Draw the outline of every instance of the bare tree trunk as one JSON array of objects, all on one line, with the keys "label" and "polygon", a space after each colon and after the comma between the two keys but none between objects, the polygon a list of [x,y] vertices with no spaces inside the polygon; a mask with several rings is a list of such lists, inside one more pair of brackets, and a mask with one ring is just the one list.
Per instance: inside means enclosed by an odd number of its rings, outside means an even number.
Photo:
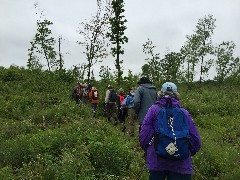
[{"label": "bare tree trunk", "polygon": [[200,85],[202,82],[203,77],[202,79],[203,73],[203,61],[204,59],[202,55],[201,66],[200,79]]},{"label": "bare tree trunk", "polygon": [[63,66],[62,58],[61,51],[61,39],[63,38],[59,37],[59,59],[60,57],[59,62],[59,67],[60,65],[59,70],[62,70]]},{"label": "bare tree trunk", "polygon": [[120,60],[119,57],[120,59],[120,54],[119,49],[120,51],[119,45],[119,41],[117,37],[117,55],[116,62],[117,76],[118,76],[117,79],[117,84],[120,85],[121,73],[120,64]]}]

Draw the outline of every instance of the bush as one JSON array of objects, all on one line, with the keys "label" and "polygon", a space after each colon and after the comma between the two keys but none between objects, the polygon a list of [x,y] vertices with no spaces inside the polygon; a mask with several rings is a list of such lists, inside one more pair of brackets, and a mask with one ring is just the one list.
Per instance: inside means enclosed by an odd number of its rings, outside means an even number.
[{"label": "bush", "polygon": [[[16,67],[12,67],[8,69],[0,68],[0,120],[1,124],[0,131],[0,177],[7,179],[112,179],[138,179],[143,180],[148,179],[148,174],[143,156],[143,152],[139,146],[138,137],[132,139],[125,135],[117,128],[108,123],[100,114],[101,107],[105,93],[106,87],[110,82],[118,90],[117,82],[105,81],[92,81],[93,85],[97,87],[102,95],[97,117],[93,118],[89,104],[83,107],[70,100],[70,96],[75,80],[71,73],[61,72],[44,72],[37,70],[31,71]],[[192,115],[201,135],[203,147],[193,158],[193,163],[195,171],[194,179],[236,179],[240,178],[239,165],[239,142],[240,132],[238,121],[240,117],[239,96],[239,87],[229,85],[220,87],[210,82],[206,84],[194,84],[189,90],[183,84],[179,85],[182,104]],[[136,78],[125,78],[123,87],[126,92],[130,85],[136,84]]]}]

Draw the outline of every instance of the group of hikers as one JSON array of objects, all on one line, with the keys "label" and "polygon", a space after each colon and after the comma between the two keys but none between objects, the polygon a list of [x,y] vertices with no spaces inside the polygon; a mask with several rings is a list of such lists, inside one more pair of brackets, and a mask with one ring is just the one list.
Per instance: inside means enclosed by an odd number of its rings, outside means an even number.
[{"label": "group of hikers", "polygon": [[[121,88],[116,92],[113,87],[114,86],[108,85],[106,89],[106,92],[103,104],[103,113],[107,118],[108,122],[112,122],[112,120],[115,127],[118,123],[122,123],[122,127],[121,131],[124,132],[126,129],[126,119],[128,116],[129,126],[129,134],[132,138],[134,135],[135,123],[137,119],[136,120],[136,116],[133,105],[134,105],[133,100],[134,94],[136,89],[137,88],[133,87],[129,89],[129,93],[126,95],[125,91]],[[84,83],[78,82],[76,86],[74,88],[72,94],[72,99],[79,105],[81,101],[81,103],[84,108],[89,101],[92,105],[92,111],[94,117],[96,114],[98,105],[100,101],[99,98],[99,93],[97,88],[92,86],[90,83]]]},{"label": "group of hikers", "polygon": [[89,83],[84,83],[82,84],[79,80],[77,84],[74,88],[72,92],[72,100],[74,100],[77,104],[81,104],[79,103],[82,102],[82,106],[85,107],[88,102],[90,101],[92,105],[92,111],[94,115],[96,114],[97,106],[99,102],[99,95],[98,91],[96,87],[91,87],[93,86]]},{"label": "group of hikers", "polygon": [[[193,170],[192,161],[191,157],[199,151],[201,147],[201,142],[200,135],[189,112],[181,106],[180,100],[180,96],[177,90],[177,86],[171,82],[166,82],[162,85],[161,90],[157,91],[156,87],[151,82],[148,77],[141,77],[138,83],[139,87],[130,87],[128,94],[121,88],[116,92],[111,85],[107,86],[105,97],[103,105],[108,121],[116,125],[120,122],[122,125],[122,131],[126,131],[126,117],[128,120],[128,132],[130,137],[135,136],[135,122],[137,121],[139,125],[138,135],[141,148],[144,150],[145,158],[150,180],[165,180],[166,177],[169,180],[187,180],[192,178]],[[73,96],[77,104],[82,100],[83,106],[85,105],[88,97],[92,104],[92,111],[95,116],[99,99],[97,87],[92,87],[91,84],[79,84],[74,89]],[[86,100],[84,94],[85,90],[87,93]]]}]

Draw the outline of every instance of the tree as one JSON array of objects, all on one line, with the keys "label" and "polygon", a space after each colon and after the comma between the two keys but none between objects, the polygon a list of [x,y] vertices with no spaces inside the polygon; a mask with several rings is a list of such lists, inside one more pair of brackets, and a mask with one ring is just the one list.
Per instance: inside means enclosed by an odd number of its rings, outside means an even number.
[{"label": "tree", "polygon": [[111,72],[111,67],[110,69],[107,65],[106,67],[102,66],[100,67],[99,78],[100,76],[102,80],[106,80],[111,81],[109,80],[113,79],[113,76]]},{"label": "tree", "polygon": [[58,39],[59,47],[59,54],[58,52],[59,56],[59,60],[57,60],[57,61],[59,65],[59,70],[62,70],[63,68],[63,66],[64,62],[62,58],[61,47],[62,36],[59,36],[59,41]]},{"label": "tree", "polygon": [[123,78],[124,82],[122,87],[124,90],[128,90],[132,87],[134,87],[135,83],[136,85],[139,78],[137,75],[133,75],[132,71],[130,70],[128,70],[128,75]]},{"label": "tree", "polygon": [[[31,48],[27,50],[29,51],[28,68],[30,69],[34,68],[33,64],[38,64],[40,57],[37,56],[42,54],[47,61],[47,66],[49,71],[52,69],[50,68],[57,69],[58,67],[58,63],[56,60],[56,51],[54,50],[54,46],[56,42],[54,38],[50,36],[53,34],[49,28],[49,26],[53,24],[52,22],[46,19],[42,19],[44,15],[43,16],[43,11],[40,11],[40,18],[41,19],[37,20],[37,31],[33,39],[34,40],[30,42],[31,44]],[[38,3],[36,3],[34,5],[36,9],[38,7]]]},{"label": "tree", "polygon": [[[187,41],[186,41],[184,46],[182,46],[181,51],[180,49],[182,59],[182,63],[186,62],[187,64],[187,69],[185,73],[186,74],[186,78],[188,85],[193,82],[195,73],[195,68],[197,64],[198,60],[198,48],[201,41],[200,42],[200,37],[195,34],[194,34],[190,36],[187,36]],[[183,68],[184,70],[184,67]]]},{"label": "tree", "polygon": [[201,84],[204,75],[207,76],[209,70],[212,65],[213,61],[213,60],[210,55],[214,55],[214,49],[212,43],[211,37],[213,33],[213,31],[215,27],[214,22],[215,24],[215,20],[212,15],[208,15],[198,21],[195,32],[193,35],[187,36],[187,40],[185,44],[181,49],[181,53],[184,60],[187,64],[187,79],[188,83],[193,81],[195,73],[196,68],[199,63],[200,67],[200,78],[199,80]]},{"label": "tree", "polygon": [[112,5],[113,13],[114,14],[110,19],[111,28],[111,32],[109,32],[107,33],[107,37],[109,37],[113,45],[115,45],[115,46],[111,48],[113,57],[117,56],[116,57],[115,64],[117,71],[117,77],[118,75],[117,82],[119,86],[121,81],[123,72],[121,69],[121,65],[123,62],[123,60],[120,60],[120,54],[124,54],[124,51],[121,45],[128,42],[128,38],[124,35],[124,31],[128,28],[124,25],[127,21],[125,18],[125,16],[123,14],[125,10],[124,9],[124,4],[123,0],[112,0],[111,5]]},{"label": "tree", "polygon": [[[203,76],[207,74],[213,62],[213,59],[207,57],[207,56],[215,54],[214,53],[214,49],[212,43],[211,36],[213,35],[213,31],[215,27],[215,23],[216,19],[215,18],[214,20],[212,15],[208,15],[198,21],[196,33],[199,37],[201,43],[198,50],[198,54],[201,62],[200,77],[200,83],[202,82],[203,78]],[[208,58],[206,60],[205,56],[206,57]]]},{"label": "tree", "polygon": [[180,53],[171,52],[171,53],[166,54],[164,59],[161,60],[163,69],[163,76],[165,79],[165,81],[172,81],[180,79],[178,78],[180,74],[180,67],[182,62],[181,55]]},{"label": "tree", "polygon": [[91,17],[93,18],[88,22],[82,22],[81,25],[83,28],[82,30],[80,27],[78,31],[82,38],[84,39],[76,42],[79,44],[85,49],[83,53],[85,53],[86,54],[88,63],[87,64],[87,75],[88,81],[89,81],[91,74],[91,69],[94,64],[98,62],[101,62],[102,58],[103,58],[107,57],[108,53],[107,51],[108,43],[106,39],[106,34],[108,27],[109,21],[109,17],[111,13],[110,9],[110,5],[106,0],[106,5],[104,5],[103,0],[97,0],[97,11],[96,15]]},{"label": "tree", "polygon": [[142,71],[141,76],[146,76],[146,77],[150,75],[148,74],[152,71],[150,71],[150,66],[147,64],[145,64],[141,67]]},{"label": "tree", "polygon": [[29,58],[27,64],[28,69],[33,70],[34,69],[38,69],[42,70],[43,66],[40,62],[38,57],[37,56],[32,53],[34,52],[30,52],[29,54]]},{"label": "tree", "polygon": [[162,75],[162,71],[163,71],[160,60],[160,53],[155,53],[154,50],[157,47],[153,45],[153,42],[148,39],[148,41],[144,44],[143,45],[143,52],[148,55],[151,56],[144,59],[147,61],[147,65],[142,66],[142,69],[144,74],[148,74],[148,76],[151,80],[155,82],[160,80],[160,79]]},{"label": "tree", "polygon": [[83,64],[75,65],[70,69],[71,74],[76,78],[80,80],[83,80],[84,79],[87,65],[84,63]]},{"label": "tree", "polygon": [[216,49],[217,60],[216,61],[217,79],[220,85],[224,80],[225,79],[229,76],[231,72],[234,72],[238,63],[238,58],[234,58],[233,55],[233,51],[235,47],[235,44],[232,41],[228,42],[222,42]]}]

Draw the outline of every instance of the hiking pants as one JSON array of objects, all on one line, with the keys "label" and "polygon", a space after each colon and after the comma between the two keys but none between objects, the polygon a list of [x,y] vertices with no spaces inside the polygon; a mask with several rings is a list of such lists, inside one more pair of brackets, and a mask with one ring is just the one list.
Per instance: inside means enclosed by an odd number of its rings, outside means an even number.
[{"label": "hiking pants", "polygon": [[74,100],[75,98],[76,104],[79,104],[81,99],[80,100],[80,95],[75,95]]},{"label": "hiking pants", "polygon": [[96,113],[97,109],[97,104],[96,103],[92,103],[92,112],[95,113]]},{"label": "hiking pants", "polygon": [[191,174],[183,174],[167,171],[149,171],[149,180],[165,180],[166,177],[166,180],[191,180]]},{"label": "hiking pants", "polygon": [[123,108],[125,109],[122,109],[118,108],[118,113],[117,117],[118,115],[118,120],[125,125],[125,121],[127,114],[127,109]]},{"label": "hiking pants", "polygon": [[117,120],[116,107],[116,103],[110,103],[112,102],[106,104],[106,114],[109,119],[112,117],[116,122]]},{"label": "hiking pants", "polygon": [[129,128],[129,135],[132,136],[134,135],[135,124],[136,118],[136,114],[134,109],[128,109],[128,114]]}]

